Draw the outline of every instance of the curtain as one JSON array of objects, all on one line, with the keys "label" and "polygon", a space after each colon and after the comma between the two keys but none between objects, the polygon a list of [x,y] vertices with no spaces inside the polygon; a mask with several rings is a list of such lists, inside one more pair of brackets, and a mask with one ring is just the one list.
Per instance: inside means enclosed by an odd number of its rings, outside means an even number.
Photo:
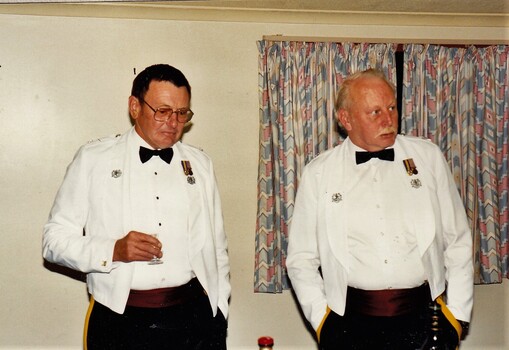
[{"label": "curtain", "polygon": [[259,41],[258,76],[260,129],[259,137],[258,203],[255,238],[255,261],[254,292],[279,293],[290,288],[285,266],[288,241],[288,230],[293,211],[295,196],[302,170],[305,164],[322,152],[342,142],[335,118],[334,102],[337,89],[345,77],[356,71],[373,67],[383,70],[392,82],[396,83],[395,56],[396,46],[391,44],[363,44],[274,41]]},{"label": "curtain", "polygon": [[426,137],[439,145],[449,163],[465,206],[473,234],[475,282],[480,283],[500,283],[503,277],[509,278],[508,263],[509,254],[508,237],[508,189],[509,185],[508,174],[509,131],[508,46],[455,48],[433,45],[406,45],[404,55],[404,68],[402,97],[403,101],[401,130],[407,134]]}]

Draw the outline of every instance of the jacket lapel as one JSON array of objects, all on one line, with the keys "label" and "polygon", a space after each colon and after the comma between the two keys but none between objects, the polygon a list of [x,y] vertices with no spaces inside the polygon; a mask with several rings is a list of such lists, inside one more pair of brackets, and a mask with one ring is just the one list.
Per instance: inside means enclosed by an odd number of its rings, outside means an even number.
[{"label": "jacket lapel", "polygon": [[[193,264],[193,258],[202,250],[205,243],[205,225],[204,218],[208,218],[208,208],[204,197],[205,193],[206,180],[203,176],[203,171],[201,171],[201,165],[196,158],[192,157],[184,148],[180,142],[174,145],[175,152],[174,161],[178,161],[178,166],[182,169],[178,180],[185,189],[186,196],[182,200],[182,205],[187,206],[189,215],[188,220],[189,244],[190,250],[190,260]],[[191,168],[193,175],[186,175],[181,161],[187,161]]]},{"label": "jacket lapel", "polygon": [[[404,186],[405,191],[402,195],[405,205],[413,207],[409,212],[409,217],[401,219],[407,219],[414,227],[420,255],[423,256],[426,251],[433,241],[435,233],[435,221],[434,212],[429,195],[429,190],[426,181],[432,181],[432,179],[427,178],[420,165],[424,163],[417,153],[412,151],[409,147],[402,148],[398,138],[394,146],[395,152],[395,161],[401,166],[400,179]],[[406,170],[403,160],[412,158],[418,170],[421,169],[417,175],[409,175]]]},{"label": "jacket lapel", "polygon": [[335,257],[346,270],[348,267],[348,244],[347,240],[348,208],[347,203],[349,199],[348,194],[350,190],[355,184],[355,179],[348,175],[349,164],[352,160],[348,156],[348,143],[344,142],[342,146],[337,147],[332,151],[331,158],[323,169],[323,173],[325,188],[319,192],[324,196],[321,200],[324,204],[325,208],[326,230],[331,250]]}]

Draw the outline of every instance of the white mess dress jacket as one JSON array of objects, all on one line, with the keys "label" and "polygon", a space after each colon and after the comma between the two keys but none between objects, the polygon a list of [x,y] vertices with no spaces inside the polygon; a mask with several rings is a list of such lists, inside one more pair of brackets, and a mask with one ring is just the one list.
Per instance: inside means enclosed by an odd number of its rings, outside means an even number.
[{"label": "white mess dress jacket", "polygon": [[[339,315],[344,315],[348,280],[348,223],[352,220],[366,220],[361,213],[349,212],[349,193],[357,180],[348,175],[346,162],[356,162],[346,150],[347,139],[344,143],[318,156],[305,167],[298,189],[289,234],[288,256],[286,262],[289,276],[304,315],[316,331],[319,327],[328,307]],[[394,162],[401,164],[400,180],[407,184],[405,192],[402,196],[408,209],[401,220],[406,220],[416,234],[418,248],[433,299],[446,291],[448,308],[458,320],[470,321],[473,299],[472,239],[464,207],[446,161],[438,147],[430,141],[419,138],[398,135],[394,144],[395,156]],[[418,174],[410,176],[403,165],[403,160],[412,158],[418,169]]]},{"label": "white mess dress jacket", "polygon": [[[85,145],[80,148],[68,168],[62,184],[57,194],[43,233],[43,257],[47,260],[86,273],[88,290],[95,300],[118,313],[124,313],[130,289],[134,267],[131,263],[112,262],[113,253],[115,242],[132,230],[131,217],[136,214],[131,211],[129,162],[140,160],[128,152],[128,138],[131,132],[136,132],[132,129],[125,134],[98,140]],[[179,142],[172,147],[177,148],[180,155],[191,163],[195,184],[188,184],[186,175],[182,171],[182,179],[171,179],[182,182],[186,189],[186,196],[181,199],[182,205],[188,207],[189,259],[193,271],[207,293],[214,315],[218,307],[226,318],[228,314],[228,301],[231,290],[229,279],[229,264],[226,236],[224,230],[221,204],[211,160],[203,151]]]}]

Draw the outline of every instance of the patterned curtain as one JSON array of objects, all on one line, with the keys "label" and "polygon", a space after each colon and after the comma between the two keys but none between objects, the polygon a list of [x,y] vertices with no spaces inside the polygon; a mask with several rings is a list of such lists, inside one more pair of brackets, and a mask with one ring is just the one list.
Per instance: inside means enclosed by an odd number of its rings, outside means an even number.
[{"label": "patterned curtain", "polygon": [[475,280],[476,284],[487,283],[500,283],[504,277],[509,278],[508,261],[509,256],[508,233],[509,212],[508,208],[509,100],[508,75],[508,58],[509,46],[454,48],[432,45],[407,45],[405,49],[404,57],[402,133],[427,137],[440,146],[449,163],[465,205],[472,230],[474,246]]},{"label": "patterned curtain", "polygon": [[345,77],[356,71],[374,67],[382,70],[396,83],[395,58],[396,45],[378,44],[367,44],[264,41],[259,41],[259,110],[260,124],[259,141],[258,206],[256,229],[256,240],[254,287],[255,292],[279,293],[290,287],[285,266],[288,240],[288,229],[293,211],[295,196],[303,166],[317,155],[341,142],[334,111],[334,98],[338,87]]}]

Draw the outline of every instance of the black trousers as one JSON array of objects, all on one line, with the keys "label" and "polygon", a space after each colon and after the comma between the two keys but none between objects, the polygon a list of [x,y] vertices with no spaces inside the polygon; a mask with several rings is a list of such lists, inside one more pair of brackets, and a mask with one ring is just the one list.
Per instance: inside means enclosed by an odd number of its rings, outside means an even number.
[{"label": "black trousers", "polygon": [[214,317],[207,296],[203,295],[185,304],[162,308],[141,308],[128,306],[123,314],[118,314],[101,304],[92,300],[91,309],[86,323],[85,336],[85,349],[94,350],[131,349],[141,350],[145,349],[206,350],[226,350],[226,343],[227,323],[221,311]]},{"label": "black trousers", "polygon": [[[374,350],[417,350],[424,343],[428,335],[427,331],[429,327],[429,314],[427,308],[423,309],[413,313],[400,316],[388,317],[382,317],[368,316],[351,312],[341,316],[331,311],[322,325],[320,336],[320,350]],[[442,314],[440,321],[443,334],[450,349],[456,349],[459,341],[457,331]]]}]

